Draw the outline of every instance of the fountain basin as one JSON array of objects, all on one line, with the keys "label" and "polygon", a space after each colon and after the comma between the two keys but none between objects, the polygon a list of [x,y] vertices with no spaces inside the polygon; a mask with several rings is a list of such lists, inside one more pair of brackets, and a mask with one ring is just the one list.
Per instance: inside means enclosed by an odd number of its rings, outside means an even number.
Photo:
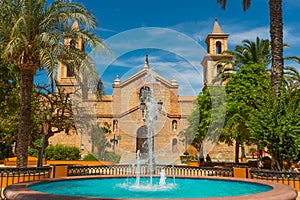
[{"label": "fountain basin", "polygon": [[[92,176],[72,177],[68,177],[56,179],[48,179],[37,181],[25,183],[21,183],[9,186],[5,189],[4,193],[5,197],[9,200],[40,200],[59,200],[89,200],[94,199],[98,200],[103,199],[126,199],[135,200],[145,199],[142,197],[137,198],[135,197],[128,197],[124,198],[120,197],[94,197],[96,198],[77,196],[73,196],[59,195],[49,194],[33,190],[31,188],[38,184],[59,183],[56,181],[70,181],[74,180],[78,181],[82,180],[103,179],[103,180],[117,178],[121,180],[119,176]],[[216,199],[223,200],[253,199],[258,200],[291,200],[296,199],[297,195],[297,191],[293,188],[289,186],[281,184],[250,179],[242,179],[219,177],[182,177],[176,177],[176,180],[181,178],[185,178],[191,180],[213,180],[234,183],[238,182],[253,185],[265,187],[270,187],[270,191],[261,192],[254,194],[250,194],[238,196],[214,197],[211,198],[207,197],[185,197],[181,198],[176,197],[176,199],[198,199],[202,200],[206,199],[212,200]],[[153,199],[164,199],[166,198],[144,197],[148,200]],[[65,187],[66,191],[72,191],[72,187]],[[125,176],[123,178],[123,182],[129,177]],[[191,187],[191,185],[186,184],[186,187]],[[231,190],[235,190],[237,188],[230,188]],[[197,189],[189,191],[192,193]],[[95,188],[101,190],[101,188],[97,188],[97,184]]]}]

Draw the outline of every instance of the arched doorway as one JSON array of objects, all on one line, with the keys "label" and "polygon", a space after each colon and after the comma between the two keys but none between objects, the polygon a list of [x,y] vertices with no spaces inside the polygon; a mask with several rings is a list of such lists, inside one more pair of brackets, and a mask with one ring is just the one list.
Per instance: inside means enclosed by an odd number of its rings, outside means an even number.
[{"label": "arched doorway", "polygon": [[[146,159],[148,156],[148,127],[145,125],[141,127],[137,130],[136,147],[136,153],[139,149],[140,151],[140,155],[141,159]],[[152,149],[154,149],[154,140],[153,138]]]}]

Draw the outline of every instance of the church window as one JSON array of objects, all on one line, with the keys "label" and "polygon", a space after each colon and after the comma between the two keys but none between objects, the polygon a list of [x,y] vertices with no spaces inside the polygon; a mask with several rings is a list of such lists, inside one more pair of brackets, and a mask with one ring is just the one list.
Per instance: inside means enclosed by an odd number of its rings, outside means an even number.
[{"label": "church window", "polygon": [[216,44],[216,52],[217,54],[221,54],[222,52],[222,43],[219,41],[217,41]]},{"label": "church window", "polygon": [[139,101],[144,103],[148,100],[149,101],[148,97],[149,99],[149,97],[151,93],[151,91],[149,87],[145,86],[143,86],[140,90],[140,96],[139,94],[140,99],[141,100]]},{"label": "church window", "polygon": [[178,121],[174,120],[172,122],[172,130],[175,131],[177,130],[177,122]]}]

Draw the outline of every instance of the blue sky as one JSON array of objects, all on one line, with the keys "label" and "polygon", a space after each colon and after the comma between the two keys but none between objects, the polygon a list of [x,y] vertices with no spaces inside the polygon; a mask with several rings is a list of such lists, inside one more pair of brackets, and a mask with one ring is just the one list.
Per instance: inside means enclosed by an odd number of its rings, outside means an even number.
[{"label": "blue sky", "polygon": [[[244,13],[242,10],[242,0],[229,0],[225,11],[221,9],[220,5],[216,4],[216,0],[205,1],[203,0],[190,0],[186,1],[178,0],[154,0],[150,1],[130,0],[129,1],[119,0],[102,1],[98,0],[72,0],[81,3],[95,15],[98,21],[98,26],[95,31],[97,35],[107,41],[113,40],[120,44],[129,39],[129,42],[125,45],[130,45],[136,36],[134,35],[130,38],[123,38],[124,32],[137,29],[138,30],[154,27],[158,30],[176,31],[191,39],[201,47],[206,48],[204,40],[211,31],[216,17],[224,33],[230,34],[229,39],[229,49],[234,49],[235,45],[240,45],[243,39],[249,39],[254,41],[257,36],[264,39],[269,39],[269,15],[268,0],[253,0],[250,9]],[[148,48],[150,66],[169,81],[175,76],[180,85],[180,95],[193,95],[198,93],[202,86],[202,78],[198,78],[201,73],[202,68],[200,64],[203,56],[203,50],[195,51],[193,55],[199,55],[199,61],[196,60],[191,62],[184,55],[178,54],[178,51],[172,51],[175,47],[164,39],[157,43],[163,43],[166,48],[158,49],[157,45],[151,46],[146,43],[140,47],[136,46],[126,51],[117,53],[113,59],[104,64],[98,60],[101,58],[95,58],[99,65],[99,71],[105,86],[105,93],[111,94],[111,85],[117,73],[121,78],[121,82],[141,69],[144,63],[146,50]],[[284,50],[284,56],[300,56],[300,28],[298,20],[300,17],[300,5],[298,0],[284,0],[283,5],[284,43],[290,44],[290,48]],[[186,48],[187,47],[179,42],[179,47]],[[299,71],[300,69],[299,65],[294,64]],[[111,48],[114,50],[119,47]],[[192,42],[188,41],[193,46]]]}]

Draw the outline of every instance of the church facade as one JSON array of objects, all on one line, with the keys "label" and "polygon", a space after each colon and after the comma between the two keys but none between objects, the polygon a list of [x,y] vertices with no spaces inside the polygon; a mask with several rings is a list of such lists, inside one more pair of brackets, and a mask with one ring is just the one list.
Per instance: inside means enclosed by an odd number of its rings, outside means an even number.
[{"label": "church facade", "polygon": [[[171,80],[167,80],[151,69],[151,63],[146,55],[144,66],[140,71],[126,80],[120,80],[117,73],[115,79],[112,83],[112,87],[113,91],[112,95],[104,95],[101,100],[97,100],[94,96],[89,96],[85,104],[93,107],[96,122],[101,126],[105,124],[108,129],[107,140],[111,142],[111,150],[121,155],[121,163],[132,163],[136,158],[136,152],[140,151],[142,160],[149,153],[147,149],[151,146],[155,155],[155,163],[168,164],[179,161],[179,158],[186,149],[187,145],[179,133],[188,127],[188,117],[195,108],[193,103],[198,96],[179,96],[178,91],[179,85],[177,84],[176,77]],[[231,59],[228,55],[220,54],[228,49],[228,34],[223,33],[217,21],[215,21],[212,33],[208,34],[206,39],[207,49],[207,54],[202,61],[205,85],[222,84],[213,82],[214,77],[220,72],[221,66],[216,64],[218,60]],[[77,129],[71,131],[67,134],[62,132],[51,137],[49,142],[53,144],[60,144],[76,146],[86,153],[94,151],[92,138],[87,135],[83,136],[84,132],[88,132]],[[74,75],[67,67],[60,63],[58,66],[58,74],[57,87],[61,87],[70,92],[79,87]],[[79,49],[84,50],[82,41],[77,41],[76,44],[72,44],[72,40],[66,40],[65,45],[74,45]],[[151,128],[153,143],[147,142],[149,127]],[[73,28],[78,28],[78,24],[74,23]],[[218,150],[216,146],[215,152],[222,151],[223,148]]]}]

